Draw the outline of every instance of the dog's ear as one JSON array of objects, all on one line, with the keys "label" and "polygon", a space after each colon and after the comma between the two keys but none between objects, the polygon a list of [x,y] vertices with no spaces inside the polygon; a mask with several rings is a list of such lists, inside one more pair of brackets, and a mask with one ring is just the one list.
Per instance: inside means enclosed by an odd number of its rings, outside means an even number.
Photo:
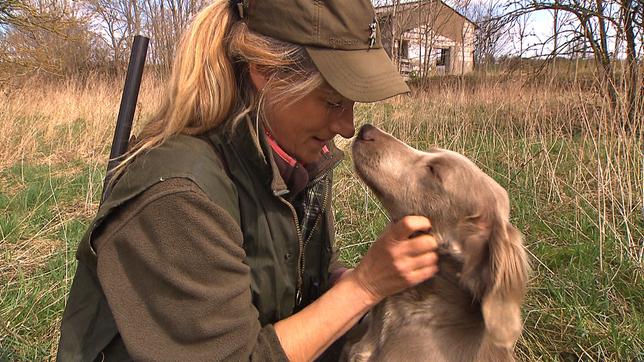
[{"label": "dog's ear", "polygon": [[462,251],[463,265],[460,280],[461,284],[478,298],[482,296],[492,283],[491,267],[490,260],[489,240],[491,235],[491,219],[489,215],[482,215],[479,214],[468,217],[458,228],[460,234],[457,239],[463,241],[461,246]]},{"label": "dog's ear", "polygon": [[509,223],[500,219],[494,226],[491,233],[489,243],[490,259],[490,270],[492,277],[492,284],[482,297],[482,310],[487,332],[492,342],[497,346],[509,348],[513,346],[520,335],[522,328],[520,308],[525,291],[528,275],[528,266],[526,254],[522,244],[522,234]]}]

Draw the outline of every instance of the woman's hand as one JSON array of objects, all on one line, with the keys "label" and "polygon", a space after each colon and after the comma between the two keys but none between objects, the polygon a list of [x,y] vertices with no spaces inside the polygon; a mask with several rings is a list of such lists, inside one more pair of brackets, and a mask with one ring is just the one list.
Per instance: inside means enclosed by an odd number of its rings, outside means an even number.
[{"label": "woman's hand", "polygon": [[275,331],[285,352],[291,361],[309,361],[317,357],[361,318],[368,310],[385,297],[417,284],[433,276],[438,270],[437,263],[436,242],[432,236],[426,234],[410,237],[416,233],[427,232],[432,226],[427,218],[419,216],[407,216],[389,226],[372,246],[356,268],[338,272],[334,280],[334,285],[318,299],[299,312],[274,324]]},{"label": "woman's hand", "polygon": [[[371,298],[373,303],[377,303],[384,298],[424,281],[433,276],[438,270],[438,263],[437,244],[433,236],[423,233],[429,231],[431,227],[430,219],[420,216],[407,216],[389,225],[369,250],[357,267],[345,277],[354,277]],[[421,233],[416,236],[411,235]]]}]

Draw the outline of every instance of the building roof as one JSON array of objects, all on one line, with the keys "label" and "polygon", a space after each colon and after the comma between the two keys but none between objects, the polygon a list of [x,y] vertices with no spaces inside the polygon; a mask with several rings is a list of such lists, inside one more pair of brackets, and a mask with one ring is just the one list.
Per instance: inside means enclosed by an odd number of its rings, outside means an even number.
[{"label": "building roof", "polygon": [[[397,6],[395,19],[397,32],[407,32],[427,25],[435,33],[459,43],[463,41],[465,24],[468,23],[477,28],[475,23],[446,4],[441,0],[426,0],[406,1],[402,0]],[[390,24],[392,18],[389,15],[395,10],[393,5],[377,6],[375,9],[384,37],[390,37],[394,28]]]},{"label": "building roof", "polygon": [[[433,6],[440,5],[439,11],[444,12],[446,16],[450,17],[455,15],[468,22],[478,28],[476,23],[447,4],[443,1],[439,0],[401,0],[396,10],[399,12],[426,11]],[[378,17],[380,17],[393,11],[394,5],[383,5],[381,6],[376,6],[375,11]]]}]

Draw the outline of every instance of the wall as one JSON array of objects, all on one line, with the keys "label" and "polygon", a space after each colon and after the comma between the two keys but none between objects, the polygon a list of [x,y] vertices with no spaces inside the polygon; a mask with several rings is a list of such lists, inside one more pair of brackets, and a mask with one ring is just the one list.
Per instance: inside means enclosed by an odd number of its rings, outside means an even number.
[{"label": "wall", "polygon": [[[400,64],[401,72],[406,73],[413,71],[419,72],[423,65],[426,44],[435,54],[430,54],[427,73],[450,74],[463,74],[472,71],[474,62],[473,55],[475,26],[468,20],[453,9],[439,1],[426,1],[399,5],[396,20],[396,29],[409,29],[402,34],[401,38],[409,42],[408,59],[401,59]],[[383,45],[387,52],[391,52],[392,25],[391,12],[391,6],[375,9],[379,16],[379,20]],[[449,49],[450,55],[449,63],[442,67],[436,67],[435,62],[440,48]],[[398,43],[392,53],[398,54]],[[396,39],[400,36],[397,32]]]},{"label": "wall", "polygon": [[[403,34],[402,39],[409,41],[408,54],[408,62],[401,59],[401,70],[404,74],[412,71],[419,73],[425,59],[425,43],[432,51],[428,59],[430,63],[428,69],[428,74],[464,74],[472,71],[474,62],[473,55],[474,26],[470,22],[465,22],[461,39],[451,39],[439,34],[435,33],[426,26],[422,26],[411,30]],[[435,66],[441,49],[449,49],[449,63],[444,66]],[[464,46],[460,45],[463,41]]]}]

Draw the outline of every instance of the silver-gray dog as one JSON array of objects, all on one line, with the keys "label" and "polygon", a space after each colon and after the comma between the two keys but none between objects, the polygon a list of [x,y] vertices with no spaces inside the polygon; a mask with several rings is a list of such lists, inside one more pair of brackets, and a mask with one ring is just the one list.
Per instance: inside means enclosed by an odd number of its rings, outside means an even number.
[{"label": "silver-gray dog", "polygon": [[365,318],[367,326],[347,341],[343,358],[354,361],[514,361],[513,348],[522,330],[520,309],[528,277],[528,265],[521,234],[509,222],[509,201],[507,192],[466,157],[455,152],[441,149],[432,149],[427,152],[418,151],[371,125],[364,125],[352,146],[353,158],[357,172],[364,181],[375,193],[393,220],[412,214],[428,216],[432,223],[432,231],[439,245],[439,273],[427,281],[382,301]]}]

